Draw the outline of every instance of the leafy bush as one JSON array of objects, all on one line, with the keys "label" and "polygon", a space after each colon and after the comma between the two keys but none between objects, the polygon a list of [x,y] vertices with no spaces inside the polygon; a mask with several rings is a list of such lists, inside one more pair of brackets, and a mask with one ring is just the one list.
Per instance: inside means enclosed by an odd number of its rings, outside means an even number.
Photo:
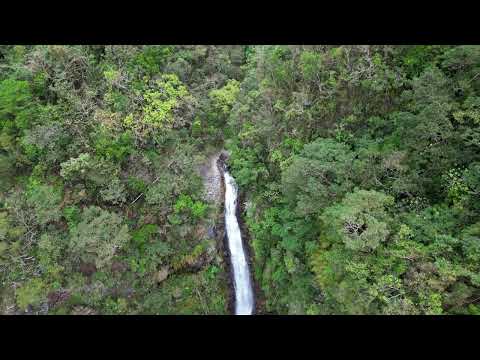
[{"label": "leafy bush", "polygon": [[34,306],[34,307],[40,305],[45,299],[47,290],[46,286],[40,278],[33,278],[16,290],[16,299],[18,307],[22,310],[27,310],[29,305]]},{"label": "leafy bush", "polygon": [[208,205],[200,201],[195,201],[188,195],[182,194],[177,200],[174,206],[174,212],[177,214],[181,213],[185,213],[189,215],[194,219],[199,219],[204,217],[208,208]]},{"label": "leafy bush", "polygon": [[97,268],[102,268],[110,264],[116,253],[130,240],[130,236],[127,225],[124,225],[121,217],[115,214],[94,206],[91,206],[83,210],[81,222],[71,231],[69,246],[69,250],[73,259],[95,264]]},{"label": "leafy bush", "polygon": [[32,206],[35,212],[36,219],[40,225],[44,225],[50,222],[58,221],[62,215],[60,204],[62,199],[62,195],[60,191],[52,186],[42,184],[37,181],[32,179],[27,189],[27,203]]}]

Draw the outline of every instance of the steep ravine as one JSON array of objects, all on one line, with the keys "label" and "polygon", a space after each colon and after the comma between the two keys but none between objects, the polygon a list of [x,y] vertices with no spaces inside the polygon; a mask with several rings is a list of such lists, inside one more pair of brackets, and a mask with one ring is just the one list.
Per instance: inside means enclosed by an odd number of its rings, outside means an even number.
[{"label": "steep ravine", "polygon": [[[256,281],[253,272],[253,260],[254,254],[249,243],[250,238],[249,237],[248,229],[242,218],[243,210],[243,199],[245,197],[240,188],[237,188],[235,212],[236,218],[241,235],[241,239],[243,244],[243,250],[249,270],[250,285],[253,296],[253,305],[252,314],[262,314],[263,302],[259,285]],[[231,256],[231,252],[229,250],[229,240],[225,230],[223,239],[224,249],[224,257],[228,266],[230,283],[229,312],[233,314],[235,313],[235,297],[234,274]],[[228,159],[229,155],[226,151],[222,151],[217,162],[217,166],[220,172],[223,172],[225,168],[228,172]],[[224,195],[225,193],[225,177],[222,175],[222,189]]]},{"label": "steep ravine", "polygon": [[[224,149],[210,154],[199,170],[204,180],[205,194],[205,198],[208,202],[213,203],[216,209],[215,214],[215,230],[217,241],[217,249],[224,259],[224,270],[227,275],[228,291],[227,312],[234,315],[238,312],[257,314],[262,313],[263,302],[259,286],[255,280],[253,272],[253,252],[249,242],[249,236],[247,227],[242,218],[243,206],[245,195],[242,191],[235,186],[235,205],[230,200],[230,221],[235,217],[233,228],[238,232],[236,249],[237,253],[235,260],[239,259],[238,251],[239,252],[238,242],[240,241],[242,254],[240,256],[247,270],[243,276],[243,285],[249,288],[246,296],[251,298],[251,302],[252,308],[247,311],[245,309],[237,311],[238,296],[241,291],[236,292],[235,283],[235,274],[231,248],[232,244],[227,235],[226,220],[228,216],[225,207],[226,186],[225,181],[225,169],[228,173],[228,154]],[[232,187],[229,187],[230,197],[232,194]],[[237,266],[237,282],[238,280],[238,263]],[[234,179],[230,178],[234,183]],[[244,278],[248,275],[248,279]]]},{"label": "steep ravine", "polygon": [[238,189],[235,180],[226,168],[223,172],[225,187],[225,228],[230,256],[231,270],[234,280],[235,302],[235,315],[251,315],[254,311],[254,299],[252,283],[250,273],[250,267],[247,261],[247,257],[242,240],[242,236],[237,218],[237,211]]}]

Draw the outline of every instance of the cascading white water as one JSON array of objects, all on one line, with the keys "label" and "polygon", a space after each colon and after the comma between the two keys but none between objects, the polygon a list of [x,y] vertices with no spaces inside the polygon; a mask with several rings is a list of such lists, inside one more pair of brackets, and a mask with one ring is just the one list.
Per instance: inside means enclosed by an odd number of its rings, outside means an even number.
[{"label": "cascading white water", "polygon": [[225,189],[225,223],[232,266],[233,268],[235,295],[235,315],[251,315],[253,311],[253,291],[251,283],[249,268],[243,246],[240,228],[236,215],[237,191],[237,187],[234,178],[226,171],[224,171]]}]

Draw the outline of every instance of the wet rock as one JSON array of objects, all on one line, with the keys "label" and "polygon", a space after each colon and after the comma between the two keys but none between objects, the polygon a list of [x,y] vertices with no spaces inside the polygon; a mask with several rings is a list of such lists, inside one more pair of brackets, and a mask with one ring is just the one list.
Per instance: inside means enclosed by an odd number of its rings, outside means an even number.
[{"label": "wet rock", "polygon": [[163,267],[162,269],[155,274],[155,280],[157,284],[161,283],[163,281],[168,277],[169,273],[168,267]]},{"label": "wet rock", "polygon": [[49,303],[50,302],[46,301],[41,304],[39,309],[38,314],[44,315],[48,314],[49,309],[50,309]]},{"label": "wet rock", "polygon": [[58,291],[50,292],[48,295],[48,306],[50,307],[54,307],[59,305],[64,302],[70,298],[70,292],[67,290],[56,290]]},{"label": "wet rock", "polygon": [[213,226],[211,227],[207,230],[207,234],[208,238],[212,239],[216,237],[217,233],[216,228],[217,227]]},{"label": "wet rock", "polygon": [[96,315],[97,313],[94,309],[84,306],[76,306],[72,311],[72,315]]},{"label": "wet rock", "polygon": [[80,265],[79,269],[82,274],[88,276],[89,276],[96,272],[97,269],[96,268],[95,264],[91,263],[86,263],[82,262]]},{"label": "wet rock", "polygon": [[182,294],[182,290],[179,288],[177,286],[173,292],[173,296],[176,300],[177,299],[181,298]]},{"label": "wet rock", "polygon": [[112,264],[111,268],[112,272],[123,272],[127,270],[128,269],[128,265],[123,262],[118,261],[114,261]]},{"label": "wet rock", "polygon": [[205,191],[204,195],[204,199],[209,202],[213,202],[217,204],[221,201],[221,175],[219,171],[217,165],[218,158],[222,155],[221,151],[210,156],[200,170],[200,173],[203,179]]},{"label": "wet rock", "polygon": [[121,294],[122,297],[130,298],[134,296],[135,290],[132,288],[127,288],[123,289],[123,290]]}]

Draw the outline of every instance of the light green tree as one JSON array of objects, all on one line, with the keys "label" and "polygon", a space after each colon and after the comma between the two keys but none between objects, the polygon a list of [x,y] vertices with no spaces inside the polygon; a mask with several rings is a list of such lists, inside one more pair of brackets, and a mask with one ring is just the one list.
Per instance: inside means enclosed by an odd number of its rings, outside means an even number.
[{"label": "light green tree", "polygon": [[389,225],[390,218],[386,211],[387,207],[393,205],[394,201],[393,197],[384,194],[376,191],[357,190],[352,193],[347,194],[341,203],[336,204],[324,210],[320,218],[324,225],[324,233],[321,237],[331,243],[339,242],[343,242],[346,248],[355,251],[372,251],[387,239],[390,232]]}]

